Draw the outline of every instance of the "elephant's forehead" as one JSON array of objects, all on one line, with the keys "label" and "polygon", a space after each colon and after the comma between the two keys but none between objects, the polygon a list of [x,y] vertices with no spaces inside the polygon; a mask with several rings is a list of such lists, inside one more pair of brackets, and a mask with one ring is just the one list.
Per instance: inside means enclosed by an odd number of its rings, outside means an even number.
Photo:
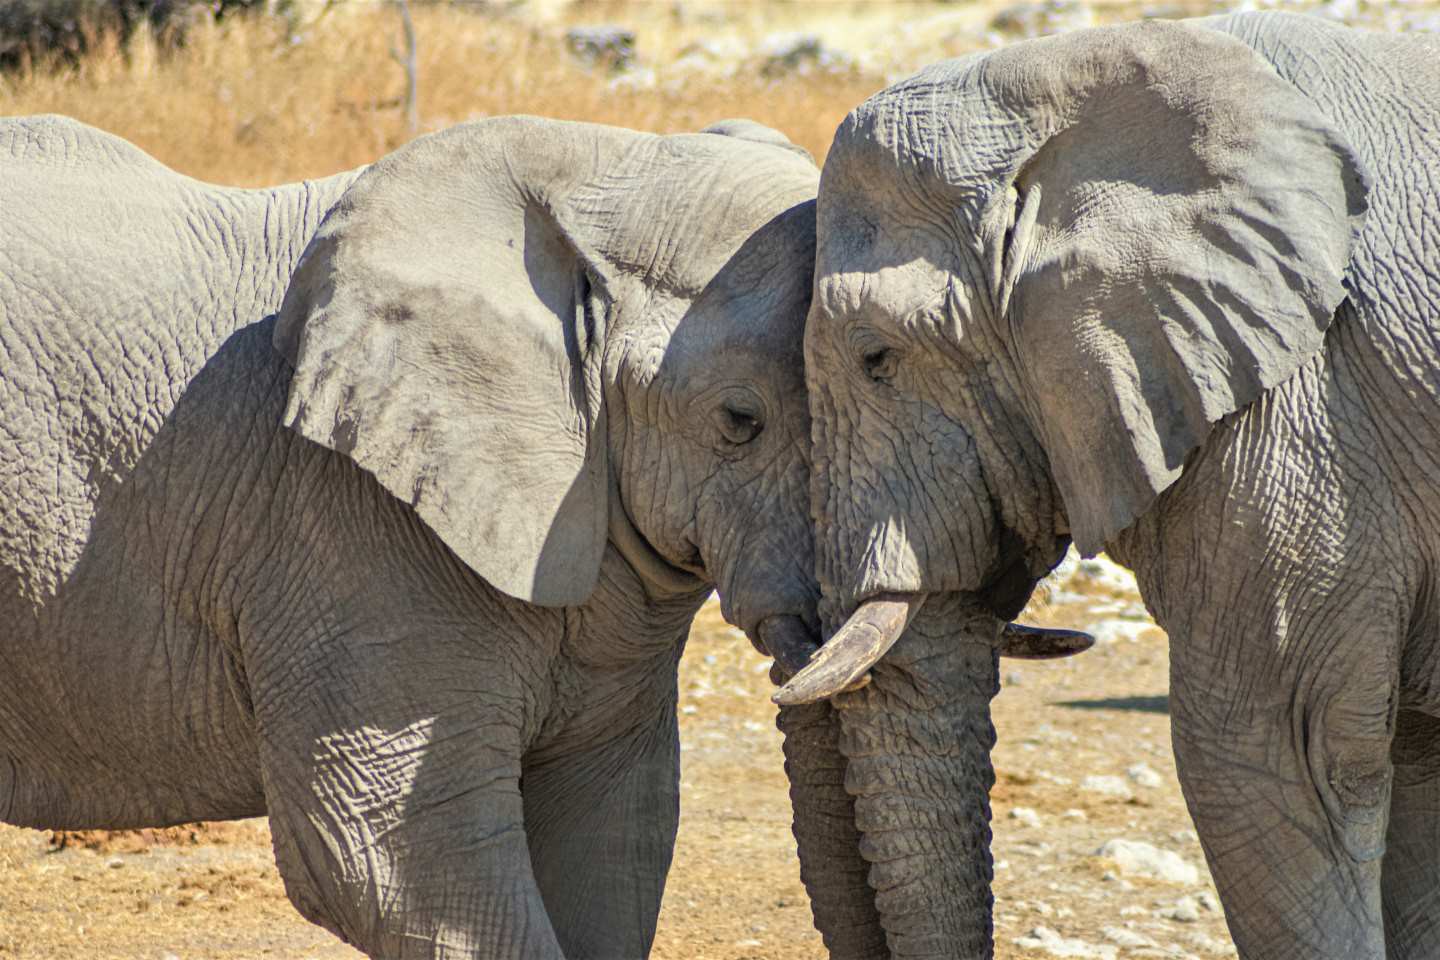
[{"label": "elephant's forehead", "polygon": [[903,324],[917,314],[928,309],[944,296],[949,280],[948,272],[924,258],[917,257],[903,262],[881,264],[826,273],[817,278],[816,297],[820,315],[837,320],[862,318],[872,323],[882,324],[888,322]]}]

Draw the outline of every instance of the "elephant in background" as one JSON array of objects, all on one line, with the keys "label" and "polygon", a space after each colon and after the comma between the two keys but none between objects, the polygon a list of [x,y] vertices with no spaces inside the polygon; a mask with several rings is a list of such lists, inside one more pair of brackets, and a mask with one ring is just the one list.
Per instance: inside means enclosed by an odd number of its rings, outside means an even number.
[{"label": "elephant in background", "polygon": [[[990,956],[992,947],[988,806],[995,633],[1072,541],[1087,557],[1103,549],[1134,569],[1148,606],[1171,636],[1173,740],[1181,781],[1241,955],[1247,958],[1433,958],[1440,953],[1440,271],[1440,38],[1370,34],[1291,14],[1244,14],[1087,30],[939,64],[873,97],[842,122],[825,165],[819,194],[816,286],[804,344],[814,433],[812,480],[826,648],[776,696],[782,704],[833,703],[863,857],[831,899],[874,907],[875,927],[834,923],[837,956]],[[840,692],[871,669],[868,687]]]},{"label": "elephant in background", "polygon": [[804,652],[816,627],[802,331],[812,285],[816,168],[804,153],[759,124],[729,121],[714,134],[662,136],[532,118],[487,119],[421,138],[364,170],[263,191],[213,187],[175,174],[124,141],[60,117],[0,123],[0,661],[0,821],[41,828],[125,828],[269,814],[286,891],[301,913],[376,957],[644,957],[652,940],[678,821],[677,664],[693,614],[716,586],[727,618],[763,643]]}]

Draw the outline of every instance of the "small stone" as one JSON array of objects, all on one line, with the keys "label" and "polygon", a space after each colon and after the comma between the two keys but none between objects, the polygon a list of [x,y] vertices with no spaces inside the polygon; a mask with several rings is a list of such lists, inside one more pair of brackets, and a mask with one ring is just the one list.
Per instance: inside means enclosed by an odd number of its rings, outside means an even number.
[{"label": "small stone", "polygon": [[1113,860],[1122,875],[1148,877],[1186,885],[1193,885],[1199,882],[1200,876],[1198,869],[1177,854],[1140,841],[1117,838],[1107,842],[1097,850],[1095,855]]},{"label": "small stone", "polygon": [[1164,781],[1160,774],[1143,761],[1129,766],[1126,772],[1130,780],[1140,787],[1149,788],[1157,788],[1163,785]]},{"label": "small stone", "polygon": [[1088,817],[1085,811],[1075,808],[1066,809],[1062,814],[1062,819],[1083,822],[1087,821]]},{"label": "small stone", "polygon": [[1019,686],[1023,685],[1023,674],[1018,671],[1010,671],[1005,675],[1004,682],[1006,686]]},{"label": "small stone", "polygon": [[1124,949],[1136,949],[1155,946],[1155,941],[1133,930],[1122,927],[1108,926],[1102,929],[1102,936],[1108,941]]},{"label": "small stone", "polygon": [[1200,917],[1200,909],[1195,899],[1189,895],[1181,898],[1172,905],[1161,910],[1158,914],[1163,918],[1186,923],[1198,921]]},{"label": "small stone", "polygon": [[1062,957],[1093,958],[1097,960],[1113,960],[1117,955],[1117,947],[1107,944],[1091,944],[1082,940],[1065,938],[1055,931],[1047,927],[1037,926],[1026,936],[1018,938],[1013,941],[1015,945],[1028,950],[1040,950],[1052,956]]},{"label": "small stone", "polygon": [[1234,955],[1236,951],[1232,944],[1210,936],[1202,931],[1197,930],[1189,933],[1185,939],[1189,945],[1203,955],[1217,956]]},{"label": "small stone", "polygon": [[1129,786],[1120,777],[1107,775],[1090,775],[1083,778],[1080,784],[1080,789],[1085,792],[1093,793],[1128,801],[1133,798],[1133,793]]},{"label": "small stone", "polygon": [[1040,816],[1034,809],[1026,807],[1017,807],[1010,810],[1009,818],[1017,821],[1026,826],[1037,827],[1041,824],[1041,820]]},{"label": "small stone", "polygon": [[1220,912],[1220,905],[1215,895],[1209,891],[1202,891],[1196,895],[1196,899],[1199,905],[1204,909],[1211,912]]},{"label": "small stone", "polygon": [[125,861],[119,857],[112,857],[105,862],[105,866],[110,869],[116,869],[124,867]]}]

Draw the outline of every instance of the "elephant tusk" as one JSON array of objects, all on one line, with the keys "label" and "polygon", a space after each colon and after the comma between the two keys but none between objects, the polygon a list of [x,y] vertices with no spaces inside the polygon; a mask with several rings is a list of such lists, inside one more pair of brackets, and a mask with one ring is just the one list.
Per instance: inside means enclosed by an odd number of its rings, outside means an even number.
[{"label": "elephant tusk", "polygon": [[1001,657],[1035,660],[1064,658],[1087,650],[1095,644],[1094,636],[1079,631],[1036,627],[1012,622],[1007,624],[1001,629],[999,647]]},{"label": "elephant tusk", "polygon": [[889,650],[903,633],[908,622],[924,601],[924,595],[887,595],[874,598],[860,605],[845,623],[771,699],[781,706],[791,706],[816,702],[844,691],[863,687],[868,680],[868,672]]},{"label": "elephant tusk", "polygon": [[792,615],[776,615],[765,618],[760,624],[757,631],[762,645],[787,674],[792,676],[799,673],[804,669],[819,646],[813,636],[800,617]]}]

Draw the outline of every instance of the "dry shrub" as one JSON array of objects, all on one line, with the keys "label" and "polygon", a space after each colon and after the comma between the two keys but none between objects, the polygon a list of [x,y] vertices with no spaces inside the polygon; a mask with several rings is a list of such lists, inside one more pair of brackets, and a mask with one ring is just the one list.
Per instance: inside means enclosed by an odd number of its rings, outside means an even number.
[{"label": "dry shrub", "polygon": [[[408,140],[401,102],[406,77],[391,53],[399,38],[399,19],[393,6],[346,6],[300,26],[279,17],[233,17],[192,26],[182,50],[164,55],[154,40],[140,32],[123,51],[117,42],[101,42],[73,71],[24,73],[0,79],[0,111],[10,114],[63,113],[126,137],[177,170],[205,180],[242,185],[261,185],[324,175],[368,162]],[[660,132],[694,130],[723,117],[748,116],[780,129],[821,159],[840,118],[884,81],[854,71],[774,78],[746,68],[727,78],[697,73],[648,85],[583,65],[565,49],[562,24],[521,19],[483,9],[443,6],[414,9],[419,59],[419,98],[424,130],[478,117],[524,113],[613,124]]]}]

